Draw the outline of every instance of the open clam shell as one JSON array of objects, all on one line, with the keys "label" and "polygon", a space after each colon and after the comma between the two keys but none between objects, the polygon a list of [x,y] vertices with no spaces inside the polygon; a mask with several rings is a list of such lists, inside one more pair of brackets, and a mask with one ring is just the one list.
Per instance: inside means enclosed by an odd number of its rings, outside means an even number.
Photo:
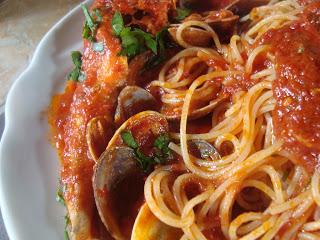
[{"label": "open clam shell", "polygon": [[261,6],[266,5],[271,1],[269,0],[232,0],[234,1],[230,1],[230,3],[224,8],[230,10],[241,16],[243,16],[249,13],[253,8]]},{"label": "open clam shell", "polygon": [[100,116],[92,119],[88,122],[86,130],[86,137],[88,146],[92,159],[96,162],[102,153],[105,149],[115,130],[114,127],[112,119],[106,116]]},{"label": "open clam shell", "polygon": [[164,116],[156,112],[150,111],[146,111],[135,115],[128,119],[115,133],[109,143],[107,148],[100,157],[95,167],[93,179],[93,186],[96,205],[101,219],[107,229],[114,239],[121,240],[130,239],[133,224],[139,209],[143,202],[144,196],[143,191],[145,175],[143,171],[138,167],[135,151],[124,144],[121,135],[122,131],[130,131],[134,138],[141,148],[146,149],[153,146],[154,139],[160,135],[168,133],[169,129],[168,124]]},{"label": "open clam shell", "polygon": [[137,217],[133,228],[131,240],[176,240],[180,239],[183,234],[181,230],[167,225],[156,218],[150,210],[146,202],[141,208]]},{"label": "open clam shell", "polygon": [[[223,96],[209,102],[209,104],[201,108],[198,108],[190,111],[188,115],[188,119],[191,120],[193,120],[198,119],[207,115],[211,112],[216,108],[218,104],[225,100],[226,98],[227,97]],[[166,118],[171,121],[179,121],[181,118],[181,111],[171,111],[166,113]]]},{"label": "open clam shell", "polygon": [[221,158],[221,156],[218,151],[213,145],[208,142],[204,140],[190,140],[188,143],[189,151],[196,157],[204,159],[208,159],[209,158],[214,161],[216,160],[220,160]]},{"label": "open clam shell", "polygon": [[[239,19],[239,16],[233,14],[231,11],[223,9],[218,11],[211,11],[205,12],[201,14],[196,13],[192,14],[184,20],[184,22],[189,21],[199,21],[207,23],[212,29],[218,32],[223,33],[223,35],[229,35],[235,30],[235,26]],[[185,42],[193,46],[208,47],[212,45],[213,41],[212,36],[209,32],[199,28],[191,26],[185,29],[182,33],[182,37]],[[178,43],[177,36],[178,25],[174,25],[168,29],[169,32],[174,41]]]},{"label": "open clam shell", "polygon": [[[182,36],[185,41],[186,42],[194,46],[205,47],[207,47],[211,45],[212,43],[212,38],[211,34],[204,30],[198,28],[192,27],[190,27],[183,31]],[[177,32],[178,27],[170,27],[168,30],[171,36],[175,42],[178,42],[176,34]]]},{"label": "open clam shell", "polygon": [[118,103],[115,114],[115,123],[118,125],[122,124],[125,121],[132,116],[140,112],[148,110],[156,110],[157,106],[157,103],[155,98],[147,91],[142,88],[135,86],[126,86],[120,93],[118,97]]},{"label": "open clam shell", "polygon": [[143,187],[144,183],[142,174],[136,163],[134,152],[132,149],[125,147],[118,147],[104,152],[100,158],[95,171],[93,184],[96,202],[101,219],[112,236],[116,239],[129,239],[130,233],[130,227],[125,221],[126,217],[134,213],[134,206],[140,199],[143,194]]}]

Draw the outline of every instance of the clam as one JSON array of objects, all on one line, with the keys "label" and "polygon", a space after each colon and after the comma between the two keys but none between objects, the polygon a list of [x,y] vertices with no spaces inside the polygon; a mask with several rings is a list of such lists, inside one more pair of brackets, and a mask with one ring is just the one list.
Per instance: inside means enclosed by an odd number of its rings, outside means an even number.
[{"label": "clam", "polygon": [[179,0],[179,6],[181,7],[185,7],[193,10],[197,12],[202,12],[208,10],[225,9],[229,9],[242,16],[248,13],[252,10],[252,8],[268,4],[270,0],[223,0],[225,1],[202,0],[199,4],[199,0]]},{"label": "clam", "polygon": [[154,111],[145,111],[139,113],[135,115],[130,118],[120,126],[111,139],[108,144],[107,149],[118,146],[125,146],[122,140],[121,136],[121,132],[126,131],[131,131],[133,135],[137,142],[143,144],[145,148],[149,146],[153,146],[153,141],[155,137],[169,132],[169,128],[168,123],[164,115]]},{"label": "clam", "polygon": [[106,116],[100,116],[92,119],[88,122],[86,130],[86,137],[88,146],[92,159],[96,162],[102,153],[105,149],[114,132],[114,127],[112,119]]},{"label": "clam", "polygon": [[224,8],[232,11],[235,13],[241,15],[239,16],[243,16],[249,13],[253,8],[265,5],[269,3],[271,1],[269,0],[232,0],[234,1],[230,1],[230,3]]},{"label": "clam", "polygon": [[143,239],[150,240],[176,240],[180,239],[183,234],[181,230],[167,225],[154,216],[150,210],[146,202],[141,208],[137,217],[133,228],[131,240],[145,240]]},{"label": "clam", "polygon": [[134,206],[140,199],[143,194],[143,188],[144,184],[142,172],[137,165],[134,150],[127,147],[117,147],[110,150],[106,150],[101,156],[98,164],[95,170],[93,185],[94,189],[96,203],[99,211],[100,217],[110,233],[115,239],[129,239],[130,233],[128,226],[124,226],[126,218],[131,214],[134,214]]},{"label": "clam", "polygon": [[[198,28],[192,27],[190,27],[183,31],[182,36],[185,41],[190,44],[194,46],[206,47],[210,46],[212,42],[212,38],[211,34],[204,30]],[[170,27],[168,30],[171,36],[175,42],[178,42],[177,39],[176,35],[177,31],[177,27]]]},{"label": "clam", "polygon": [[221,10],[219,11],[212,11],[204,13],[204,22],[208,23],[213,29],[224,34],[231,32],[233,32],[235,26],[239,19],[239,15],[234,15],[232,11],[226,10]]},{"label": "clam", "polygon": [[156,110],[157,106],[157,102],[155,98],[147,91],[142,88],[135,86],[126,86],[120,93],[118,97],[118,102],[115,114],[115,123],[118,125],[122,124],[125,121],[132,116],[140,112],[147,110]]},{"label": "clam", "polygon": [[217,160],[221,159],[221,157],[217,149],[211,144],[204,140],[191,140],[189,141],[188,142],[189,152],[197,158],[206,159],[210,158],[212,160]]},{"label": "clam", "polygon": [[[184,20],[184,22],[189,21],[201,21],[206,23],[210,26],[216,31],[224,34],[225,35],[232,33],[237,22],[238,22],[239,16],[235,15],[229,10],[222,9],[218,11],[210,11],[199,14],[197,13],[192,14]],[[208,47],[212,44],[212,36],[209,32],[196,27],[188,27],[183,31],[182,36],[185,41],[193,46]],[[174,25],[168,30],[172,38],[177,42],[176,34],[178,27]]]},{"label": "clam", "polygon": [[[209,102],[209,104],[203,107],[195,109],[190,111],[188,117],[189,120],[193,120],[198,119],[207,115],[215,109],[219,103],[220,103],[226,99],[226,96],[222,96]],[[166,110],[166,112],[163,112],[168,120],[173,121],[177,121],[181,119],[181,110],[177,111],[178,110],[174,110],[172,111]],[[181,108],[181,107],[182,106],[178,107]]]},{"label": "clam", "polygon": [[135,115],[130,118],[124,123],[120,127],[109,142],[107,148],[100,157],[95,167],[93,182],[94,195],[98,211],[101,219],[107,229],[114,239],[121,240],[130,239],[132,227],[140,206],[142,205],[144,197],[143,191],[144,185],[145,174],[138,166],[135,151],[127,147],[123,141],[121,135],[122,131],[130,131],[141,149],[146,152],[150,151],[153,147],[154,139],[160,135],[168,133],[169,129],[168,124],[164,116],[156,112],[150,111],[146,111]]}]

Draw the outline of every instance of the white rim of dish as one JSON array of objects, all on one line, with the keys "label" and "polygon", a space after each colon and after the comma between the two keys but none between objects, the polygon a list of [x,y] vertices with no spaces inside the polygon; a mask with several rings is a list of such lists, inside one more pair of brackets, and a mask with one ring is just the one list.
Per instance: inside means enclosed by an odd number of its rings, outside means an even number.
[{"label": "white rim of dish", "polygon": [[[3,141],[7,138],[8,132],[9,127],[10,129],[10,121],[11,115],[7,114],[8,110],[8,106],[9,106],[14,92],[16,88],[20,83],[23,79],[26,74],[33,68],[38,57],[40,52],[48,40],[50,35],[51,35],[73,15],[81,8],[81,4],[88,4],[93,0],[86,0],[79,4],[70,11],[65,15],[56,23],[55,23],[43,37],[37,46],[34,52],[31,60],[28,66],[19,76],[14,82],[11,87],[8,93],[6,100],[6,104],[0,107],[0,114],[4,108],[5,116],[5,121],[6,123],[0,143],[0,168],[2,164],[2,160],[3,161],[1,157],[4,150],[3,147]],[[9,210],[6,203],[6,198],[3,189],[2,178],[0,174],[0,207],[2,214],[3,220],[9,239],[15,239],[14,236],[15,228],[13,219],[8,217]]]}]

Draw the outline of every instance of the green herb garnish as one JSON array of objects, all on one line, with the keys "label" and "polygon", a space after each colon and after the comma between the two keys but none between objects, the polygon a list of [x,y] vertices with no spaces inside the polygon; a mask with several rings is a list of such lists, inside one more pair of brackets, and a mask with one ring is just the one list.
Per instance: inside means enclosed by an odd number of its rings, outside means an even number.
[{"label": "green herb garnish", "polygon": [[169,41],[166,41],[166,39],[169,33],[167,28],[165,28],[156,34],[156,42],[158,46],[159,50],[158,49],[158,54],[154,54],[147,62],[144,68],[144,70],[148,70],[158,65],[164,61],[165,61],[167,57],[166,54],[166,47],[169,47],[165,44]]},{"label": "green herb garnish", "polygon": [[100,9],[94,9],[92,13],[90,13],[86,6],[82,4],[81,3],[81,7],[85,16],[85,20],[83,30],[83,38],[89,40],[90,42],[94,42],[95,41],[95,37],[96,31],[100,22],[102,21],[102,16],[99,10]]},{"label": "green herb garnish", "polygon": [[178,8],[176,9],[177,15],[175,18],[175,20],[180,21],[184,20],[186,17],[190,15],[191,11],[190,9],[186,8]]},{"label": "green herb garnish", "polygon": [[154,148],[155,146],[157,150],[155,154],[154,158],[157,163],[162,164],[166,162],[166,158],[167,159],[170,157],[171,151],[169,147],[168,146],[170,142],[169,136],[166,134],[162,134],[164,135],[161,135],[156,139],[154,143]]},{"label": "green herb garnish", "polygon": [[170,142],[169,136],[166,134],[162,134],[164,135],[160,135],[156,140],[155,139],[154,146],[157,148],[167,154],[168,154],[170,150],[168,146]]},{"label": "green herb garnish", "polygon": [[64,238],[65,240],[69,240],[70,238],[69,239],[69,234],[67,228],[70,223],[70,219],[68,215],[67,215],[63,218],[65,218],[65,225],[64,234]]},{"label": "green herb garnish", "polygon": [[58,189],[56,193],[56,201],[60,203],[64,206],[65,206],[64,193],[66,189],[66,186],[59,181],[59,185]]},{"label": "green herb garnish", "polygon": [[102,22],[102,20],[103,18],[99,9],[95,8],[93,11],[94,15],[96,16],[96,20],[98,23]]},{"label": "green herb garnish", "polygon": [[77,82],[83,82],[86,78],[85,74],[81,71],[82,61],[82,54],[78,51],[73,51],[71,54],[72,61],[74,65],[74,69],[70,72],[68,76],[67,75],[68,80],[76,81]]},{"label": "green herb garnish", "polygon": [[117,11],[114,15],[112,21],[112,28],[115,35],[121,40],[122,48],[120,55],[129,56],[127,57],[131,58],[149,49],[155,54],[157,54],[158,45],[156,39],[149,33],[143,31],[137,28],[125,27],[123,19],[121,13]]},{"label": "green herb garnish", "polygon": [[114,32],[114,33],[116,36],[120,36],[121,33],[124,28],[124,23],[121,13],[118,11],[116,11],[112,19],[112,28]]},{"label": "green herb garnish", "polygon": [[145,155],[141,150],[138,144],[135,140],[131,132],[127,131],[123,131],[121,134],[122,139],[125,144],[129,147],[133,149],[135,153],[135,157],[141,169],[145,172],[149,172],[154,165],[157,164],[164,164],[169,156],[170,156],[170,150],[168,146],[168,145],[170,141],[168,135],[165,134],[161,135],[155,140],[154,145],[156,149],[155,153],[150,157]]},{"label": "green herb garnish", "polygon": [[114,15],[112,21],[112,28],[114,33],[121,41],[122,49],[119,54],[131,58],[148,50],[151,50],[153,54],[147,62],[143,70],[148,70],[154,67],[163,62],[166,58],[166,48],[170,47],[170,40],[168,39],[169,33],[167,27],[158,32],[155,37],[149,33],[137,28],[125,27],[123,19],[121,13],[117,11]]},{"label": "green herb garnish", "polygon": [[136,149],[139,147],[138,143],[136,142],[131,132],[127,131],[123,131],[122,133],[121,131],[121,136],[123,141],[127,146],[131,148]]}]

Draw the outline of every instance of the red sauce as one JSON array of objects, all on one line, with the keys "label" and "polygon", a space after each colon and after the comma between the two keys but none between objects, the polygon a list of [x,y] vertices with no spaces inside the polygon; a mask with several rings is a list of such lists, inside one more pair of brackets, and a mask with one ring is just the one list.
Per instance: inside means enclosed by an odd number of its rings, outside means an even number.
[{"label": "red sauce", "polygon": [[82,83],[78,83],[68,82],[67,86],[64,93],[53,98],[50,108],[49,121],[53,131],[55,144],[57,146],[61,160],[61,180],[66,186],[65,198],[69,212],[83,214],[86,219],[90,224],[85,224],[81,225],[83,229],[79,229],[80,235],[85,239],[97,236],[97,230],[95,224],[94,218],[98,219],[93,195],[92,180],[94,162],[89,153],[86,138],[86,126],[89,120],[97,116],[109,115],[113,116],[116,98],[120,87],[124,85],[127,73],[127,62],[125,58],[116,55],[121,49],[118,39],[115,38],[111,32],[110,25],[112,14],[107,10],[103,12],[104,17],[103,21],[98,30],[96,35],[97,41],[104,41],[104,51],[100,53],[92,50],[91,43],[84,41],[83,65],[82,68],[88,78]]},{"label": "red sauce", "polygon": [[132,23],[137,24],[141,27],[146,29],[154,34],[159,31],[165,26],[167,25],[168,21],[168,12],[173,6],[172,0],[164,0],[160,1],[148,0],[141,1],[131,0],[113,0],[112,3],[113,8],[120,11],[124,14],[129,14],[134,16],[135,13],[143,12],[143,17],[140,19],[135,19]]},{"label": "red sauce", "polygon": [[275,53],[277,77],[273,84],[273,91],[276,102],[276,107],[273,113],[273,117],[275,132],[276,136],[284,141],[284,148],[290,153],[297,163],[302,164],[311,173],[320,161],[320,57],[320,1],[307,7],[301,16],[300,20],[288,26],[278,30],[268,32],[261,40],[261,43],[270,43]]},{"label": "red sauce", "polygon": [[213,226],[209,228],[204,230],[203,233],[208,240],[224,240],[226,239],[223,234],[221,228],[221,223],[220,216],[216,214],[217,215],[209,216],[205,221],[207,222],[205,222],[207,226]]}]

